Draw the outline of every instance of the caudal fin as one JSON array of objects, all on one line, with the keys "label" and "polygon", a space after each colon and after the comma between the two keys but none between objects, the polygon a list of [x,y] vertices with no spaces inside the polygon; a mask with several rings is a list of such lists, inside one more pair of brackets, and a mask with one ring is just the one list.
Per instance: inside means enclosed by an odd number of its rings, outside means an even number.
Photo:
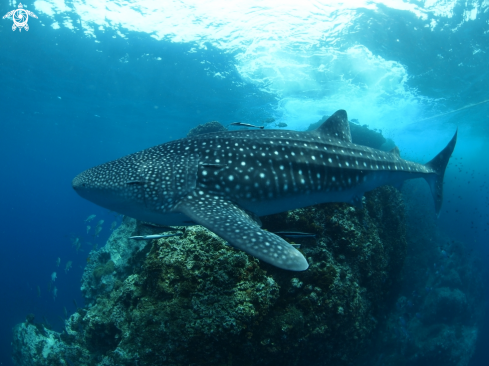
[{"label": "caudal fin", "polygon": [[425,176],[425,179],[429,184],[434,201],[435,205],[436,214],[439,215],[443,199],[443,181],[445,172],[447,165],[455,146],[457,139],[457,137],[458,129],[455,134],[447,146],[434,158],[425,165],[436,173]]}]

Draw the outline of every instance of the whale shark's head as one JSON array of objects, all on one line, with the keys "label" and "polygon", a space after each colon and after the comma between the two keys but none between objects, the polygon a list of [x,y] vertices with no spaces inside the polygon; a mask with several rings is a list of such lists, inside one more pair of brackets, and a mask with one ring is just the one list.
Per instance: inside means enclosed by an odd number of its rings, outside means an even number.
[{"label": "whale shark's head", "polygon": [[120,159],[97,166],[84,171],[75,177],[72,182],[73,189],[82,197],[96,204],[108,209],[126,214],[129,207],[140,206],[143,202],[142,198],[143,196],[142,187],[131,173],[137,166],[132,166],[126,161]]},{"label": "whale shark's head", "polygon": [[141,220],[160,223],[162,214],[172,211],[176,204],[187,192],[195,187],[195,172],[191,169],[196,167],[196,163],[178,149],[178,145],[170,143],[151,148],[89,169],[76,176],[72,182],[73,189],[82,197],[96,204],[113,211]]}]

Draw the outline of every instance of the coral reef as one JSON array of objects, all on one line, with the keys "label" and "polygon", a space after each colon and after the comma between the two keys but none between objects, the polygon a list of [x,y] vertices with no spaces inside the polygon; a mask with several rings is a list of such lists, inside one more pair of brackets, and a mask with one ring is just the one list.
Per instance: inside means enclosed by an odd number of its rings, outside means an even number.
[{"label": "coral reef", "polygon": [[58,357],[64,354],[65,344],[61,341],[59,333],[49,329],[43,324],[34,322],[34,314],[28,314],[26,321],[15,326],[13,330],[13,350],[12,359],[15,364],[26,366],[49,365],[69,365],[65,362],[59,364]]},{"label": "coral reef", "polygon": [[[183,236],[164,238],[150,242],[136,242],[128,236],[155,233],[159,230],[127,218],[113,234],[106,246],[90,255],[92,259],[83,276],[82,287],[88,306],[70,316],[62,333],[40,332],[28,321],[17,326],[14,338],[14,358],[19,366],[27,356],[33,365],[200,365],[210,364],[219,365],[350,365],[365,349],[385,309],[386,299],[394,296],[406,250],[403,204],[399,192],[391,187],[382,187],[367,194],[363,208],[355,208],[345,204],[324,204],[262,218],[263,226],[269,231],[296,230],[315,233],[317,238],[302,238],[300,248],[311,265],[306,272],[290,272],[278,269],[232,248],[216,235],[200,226],[188,227]],[[25,334],[35,334],[35,340],[28,339]]]},{"label": "coral reef", "polygon": [[153,233],[154,229],[150,226],[142,224],[137,225],[136,220],[125,217],[122,224],[112,233],[105,246],[97,251],[91,251],[90,256],[90,261],[87,265],[83,274],[81,290],[88,305],[92,305],[93,303],[101,294],[110,292],[114,288],[115,284],[121,282],[128,276],[133,273],[134,269],[141,265],[148,242],[129,239],[130,236],[137,235],[147,235]]}]

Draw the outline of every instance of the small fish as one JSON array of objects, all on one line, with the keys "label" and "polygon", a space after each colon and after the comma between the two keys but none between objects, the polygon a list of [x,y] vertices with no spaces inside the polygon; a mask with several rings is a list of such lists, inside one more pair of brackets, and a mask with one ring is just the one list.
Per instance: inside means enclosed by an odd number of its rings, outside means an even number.
[{"label": "small fish", "polygon": [[180,236],[184,234],[182,233],[178,233],[176,234],[157,234],[153,235],[137,236],[131,236],[130,239],[139,240],[150,240],[169,237]]},{"label": "small fish", "polygon": [[[169,231],[173,231],[177,230],[173,227],[165,225],[161,225],[143,221],[141,221],[141,224],[145,225],[143,226],[147,226],[163,231],[161,232]],[[184,229],[183,231],[185,231]]]},{"label": "small fish", "polygon": [[265,127],[263,126],[258,126],[246,123],[238,122],[234,122],[229,125],[237,126],[248,127],[263,129]]},{"label": "small fish", "polygon": [[97,250],[98,246],[98,244],[96,243],[91,243],[87,242],[87,245],[92,247],[92,250]]},{"label": "small fish", "polygon": [[351,119],[350,122],[357,124],[359,124],[359,123],[358,119]]},{"label": "small fish", "polygon": [[89,216],[85,221],[85,222],[89,222],[93,220],[96,216],[97,215],[93,214]]},{"label": "small fish", "polygon": [[58,257],[56,261],[56,266],[59,267],[60,263],[60,258]]},{"label": "small fish", "polygon": [[51,281],[54,282],[55,282],[55,281],[57,277],[57,276],[56,272],[53,272],[51,276]]},{"label": "small fish", "polygon": [[39,286],[37,286],[37,289],[38,297],[41,298],[41,290]]},{"label": "small fish", "polygon": [[68,313],[66,308],[64,305],[63,310],[65,319],[69,318],[68,317]]},{"label": "small fish", "polygon": [[98,237],[100,232],[101,232],[102,228],[101,226],[96,226],[94,236]]},{"label": "small fish", "polygon": [[78,255],[78,251],[79,251],[82,244],[80,239],[81,238],[77,237],[73,240],[73,242],[72,246],[74,246],[77,253]]},{"label": "small fish", "polygon": [[278,232],[275,232],[273,233],[283,237],[296,238],[315,238],[316,236],[316,234],[300,232],[290,231],[282,231]]},{"label": "small fish", "polygon": [[72,246],[76,247],[75,248],[80,246],[81,244],[80,238],[78,237],[74,237],[76,238],[72,239]]},{"label": "small fish", "polygon": [[104,220],[99,220],[99,223],[98,221],[97,226],[101,226],[104,222]]},{"label": "small fish", "polygon": [[113,221],[111,225],[110,230],[113,231],[117,226],[117,221]]},{"label": "small fish", "polygon": [[57,289],[55,286],[53,289],[53,300],[55,300],[57,296]]},{"label": "small fish", "polygon": [[287,124],[283,122],[281,122],[276,124],[275,123],[275,127],[283,128],[287,127]]},{"label": "small fish", "polygon": [[72,261],[68,261],[65,267],[65,273],[67,273],[72,266]]},{"label": "small fish", "polygon": [[91,228],[91,226],[87,226],[87,234],[88,234]]},{"label": "small fish", "polygon": [[275,118],[266,118],[266,119],[262,121],[265,123],[270,123],[275,121]]}]

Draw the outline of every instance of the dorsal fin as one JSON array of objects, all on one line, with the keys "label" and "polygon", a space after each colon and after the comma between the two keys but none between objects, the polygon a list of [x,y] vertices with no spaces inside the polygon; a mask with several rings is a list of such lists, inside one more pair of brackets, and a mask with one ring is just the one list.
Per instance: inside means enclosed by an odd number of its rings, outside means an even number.
[{"label": "dorsal fin", "polygon": [[390,149],[390,153],[391,153],[399,157],[400,157],[400,151],[398,147],[396,145],[391,151]]},{"label": "dorsal fin", "polygon": [[344,110],[338,110],[323,123],[316,131],[321,134],[325,134],[337,139],[348,142],[352,142],[349,124],[346,111]]}]

